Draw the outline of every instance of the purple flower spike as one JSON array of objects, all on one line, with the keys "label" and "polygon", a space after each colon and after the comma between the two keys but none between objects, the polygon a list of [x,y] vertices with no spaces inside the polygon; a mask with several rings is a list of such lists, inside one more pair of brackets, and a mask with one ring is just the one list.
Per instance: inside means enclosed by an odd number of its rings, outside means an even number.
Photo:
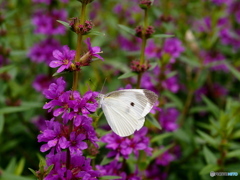
[{"label": "purple flower spike", "polygon": [[88,50],[91,56],[93,56],[102,60],[105,60],[98,54],[103,52],[101,50],[100,47],[96,46],[97,47],[92,47],[91,45],[90,38],[87,38],[86,41],[85,41],[88,47]]},{"label": "purple flower spike", "polygon": [[74,50],[70,50],[70,49],[67,45],[63,46],[63,50],[61,51],[57,50],[53,51],[53,57],[56,59],[52,61],[51,62],[49,65],[50,67],[55,68],[60,66],[60,68],[56,71],[59,73],[65,70],[65,69],[69,69],[75,56],[75,52]]}]

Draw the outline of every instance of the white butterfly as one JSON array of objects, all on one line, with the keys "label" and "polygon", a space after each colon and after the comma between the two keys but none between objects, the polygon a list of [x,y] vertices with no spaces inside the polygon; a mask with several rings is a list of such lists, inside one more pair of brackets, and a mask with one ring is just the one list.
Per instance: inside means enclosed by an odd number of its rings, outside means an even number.
[{"label": "white butterfly", "polygon": [[122,137],[128,136],[132,134],[137,130],[141,129],[143,125],[145,120],[145,116],[149,113],[153,106],[156,101],[157,101],[158,97],[154,92],[148,90],[142,89],[125,89],[111,92],[105,95],[100,93],[99,98],[99,103],[106,117],[108,123],[113,131],[117,134]]}]

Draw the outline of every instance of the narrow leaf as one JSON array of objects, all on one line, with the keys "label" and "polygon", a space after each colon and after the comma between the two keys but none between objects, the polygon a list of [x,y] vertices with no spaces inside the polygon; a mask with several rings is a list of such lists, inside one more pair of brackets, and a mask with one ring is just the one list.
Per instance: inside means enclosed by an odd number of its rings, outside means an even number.
[{"label": "narrow leaf", "polygon": [[208,174],[212,171],[216,171],[219,170],[219,166],[218,166],[214,164],[209,164],[203,168],[200,172],[200,175],[204,175]]},{"label": "narrow leaf", "polygon": [[205,159],[207,163],[208,164],[216,164],[217,159],[215,155],[205,146],[204,145],[203,151]]},{"label": "narrow leaf", "polygon": [[225,64],[233,75],[239,80],[240,80],[240,72],[230,64],[227,62],[225,62]]},{"label": "narrow leaf", "polygon": [[240,150],[239,149],[237,150],[231,151],[227,153],[226,157],[229,158],[240,158]]},{"label": "narrow leaf", "polygon": [[21,175],[25,165],[25,159],[23,158],[21,158],[15,170],[15,175]]},{"label": "narrow leaf", "polygon": [[98,31],[94,31],[92,30],[87,33],[85,34],[90,35],[103,36],[107,35]]},{"label": "narrow leaf", "polygon": [[126,26],[118,24],[119,27],[123,30],[130,34],[135,36],[135,30],[132,29]]},{"label": "narrow leaf", "polygon": [[99,178],[101,179],[100,180],[108,179],[112,180],[117,179],[122,179],[122,177],[120,176],[103,176]]},{"label": "narrow leaf", "polygon": [[135,76],[138,74],[133,72],[132,72],[129,72],[125,73],[122,75],[117,78],[119,79],[123,79]]},{"label": "narrow leaf", "polygon": [[161,130],[162,128],[158,121],[156,120],[152,114],[148,114],[146,117],[154,126]]},{"label": "narrow leaf", "polygon": [[174,134],[170,133],[166,133],[158,135],[151,139],[151,143],[162,141],[164,139],[172,136]]},{"label": "narrow leaf", "polygon": [[193,59],[187,58],[189,57],[182,56],[178,58],[180,59],[179,60],[193,67],[199,67],[200,65],[201,64]]},{"label": "narrow leaf", "polygon": [[27,106],[15,106],[17,107],[13,106],[14,107],[8,106],[10,107],[5,107],[0,109],[0,114],[4,114],[13,113],[25,111],[30,109],[33,107]]},{"label": "narrow leaf", "polygon": [[205,96],[203,94],[202,98],[205,103],[206,103],[209,108],[209,110],[216,116],[214,117],[218,117],[220,113],[220,111],[218,107]]},{"label": "narrow leaf", "polygon": [[71,27],[68,22],[63,21],[59,20],[56,21],[68,28],[70,28]]},{"label": "narrow leaf", "polygon": [[104,157],[100,164],[102,166],[107,164],[113,160],[106,157]]},{"label": "narrow leaf", "polygon": [[29,168],[28,169],[35,175],[33,176],[37,176],[37,174],[33,169]]},{"label": "narrow leaf", "polygon": [[6,65],[8,66],[4,66],[0,68],[0,73],[6,72],[14,68],[16,66],[14,65]]},{"label": "narrow leaf", "polygon": [[215,139],[204,132],[203,132],[199,130],[197,131],[200,136],[207,142],[210,144],[215,146],[217,142],[216,143],[216,139]]},{"label": "narrow leaf", "polygon": [[155,38],[168,38],[173,37],[176,35],[164,34],[155,34],[150,37]]},{"label": "narrow leaf", "polygon": [[183,104],[181,100],[180,101],[179,97],[172,93],[168,91],[164,91],[163,94],[163,95],[167,97],[172,101],[173,101],[177,108],[181,110],[183,108]]},{"label": "narrow leaf", "polygon": [[3,130],[4,124],[5,120],[4,122],[4,115],[2,114],[0,114],[0,134],[1,134]]}]

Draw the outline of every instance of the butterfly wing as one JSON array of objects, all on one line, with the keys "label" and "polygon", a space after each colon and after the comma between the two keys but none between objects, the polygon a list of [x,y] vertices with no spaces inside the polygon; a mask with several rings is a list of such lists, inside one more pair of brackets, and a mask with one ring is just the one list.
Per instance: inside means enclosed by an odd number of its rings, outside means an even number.
[{"label": "butterfly wing", "polygon": [[139,130],[143,126],[146,114],[150,111],[157,99],[157,95],[151,91],[147,90],[135,89],[128,89],[126,90],[121,90],[112,92],[105,95],[101,102],[102,109],[110,126],[115,133],[121,136],[127,136],[133,134],[135,130]]}]

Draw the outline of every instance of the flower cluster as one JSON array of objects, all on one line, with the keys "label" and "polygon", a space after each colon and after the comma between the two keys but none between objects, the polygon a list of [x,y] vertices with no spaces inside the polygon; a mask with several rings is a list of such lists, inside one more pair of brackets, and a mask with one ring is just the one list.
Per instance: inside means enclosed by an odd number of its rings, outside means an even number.
[{"label": "flower cluster", "polygon": [[64,26],[56,21],[57,20],[66,20],[67,15],[66,11],[62,10],[55,9],[51,10],[53,11],[47,12],[44,10],[40,10],[35,13],[33,18],[32,22],[35,26],[35,33],[38,34],[52,35],[61,34],[65,34],[66,30]]},{"label": "flower cluster", "polygon": [[86,43],[88,47],[88,51],[83,55],[81,56],[79,60],[74,63],[73,61],[75,58],[75,54],[77,53],[73,50],[69,50],[71,49],[67,46],[63,46],[62,50],[55,50],[53,51],[53,55],[54,59],[50,62],[49,66],[53,68],[59,67],[57,71],[57,73],[59,73],[65,71],[73,71],[80,70],[81,67],[90,65],[90,63],[94,60],[91,60],[95,57],[103,60],[105,60],[98,54],[103,52],[101,50],[99,46],[93,47],[91,45],[90,38],[87,38]]},{"label": "flower cluster", "polygon": [[[66,83],[61,76],[55,83],[51,83],[48,89],[43,91],[43,93],[47,99],[51,100],[43,106],[44,109],[48,109],[49,112],[53,110],[53,117],[50,121],[46,121],[46,127],[38,137],[38,142],[46,142],[41,147],[41,152],[45,152],[51,150],[47,158],[48,165],[54,164],[54,168],[51,172],[46,178],[61,177],[81,178],[85,177],[91,179],[95,179],[98,173],[91,169],[90,163],[90,159],[86,159],[82,154],[83,154],[82,150],[92,148],[85,142],[91,142],[95,147],[99,147],[96,143],[98,139],[94,130],[92,126],[92,119],[87,115],[97,110],[98,104],[95,99],[99,93],[95,92],[89,91],[82,96],[76,91],[65,91]],[[71,160],[71,164],[67,170],[65,166],[66,160],[66,151],[63,152],[64,149],[69,149]],[[69,126],[69,121],[71,121],[72,126]],[[62,118],[58,119],[60,115]],[[60,173],[56,173],[59,171]]]},{"label": "flower cluster", "polygon": [[130,67],[131,68],[133,72],[137,72],[138,73],[147,71],[150,67],[150,64],[148,63],[144,64],[140,64],[140,62],[135,60],[136,61],[132,61]]},{"label": "flower cluster", "polygon": [[138,156],[139,155],[139,151],[141,150],[145,151],[148,156],[152,155],[151,154],[152,148],[149,147],[149,139],[150,138],[146,137],[147,131],[148,131],[146,127],[144,127],[140,130],[135,132],[133,138],[125,137],[121,137],[112,132],[112,133],[106,135],[101,138],[102,142],[103,142],[107,143],[106,147],[111,150],[108,154],[107,156],[110,157],[115,157],[115,159],[119,159],[121,157],[127,159],[132,152],[135,156]]}]

